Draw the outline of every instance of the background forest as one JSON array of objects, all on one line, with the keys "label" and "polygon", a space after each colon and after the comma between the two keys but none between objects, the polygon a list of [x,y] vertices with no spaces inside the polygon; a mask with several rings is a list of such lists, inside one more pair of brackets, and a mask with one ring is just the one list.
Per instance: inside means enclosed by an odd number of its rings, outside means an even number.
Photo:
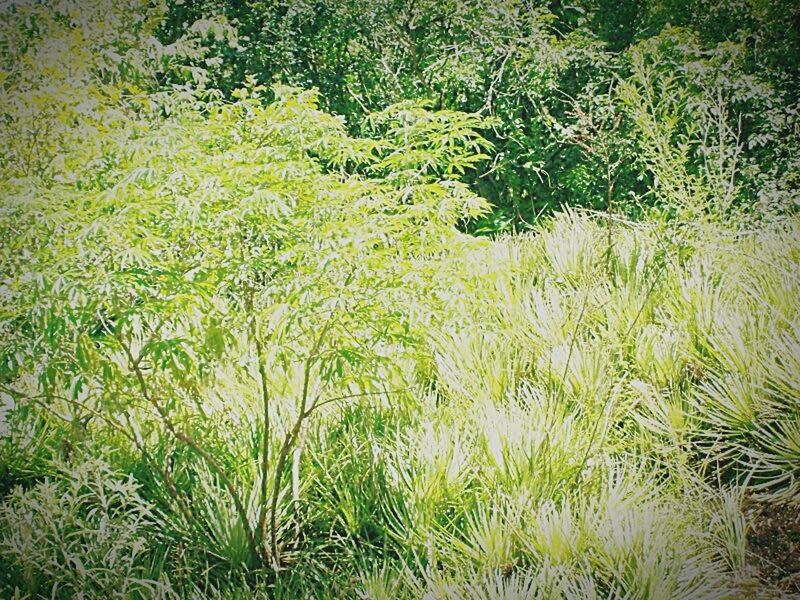
[{"label": "background forest", "polygon": [[0,595],[11,598],[309,598],[518,600],[532,598],[780,598],[800,595],[800,6],[796,0],[641,1],[259,0],[246,1],[6,0],[0,8]]}]

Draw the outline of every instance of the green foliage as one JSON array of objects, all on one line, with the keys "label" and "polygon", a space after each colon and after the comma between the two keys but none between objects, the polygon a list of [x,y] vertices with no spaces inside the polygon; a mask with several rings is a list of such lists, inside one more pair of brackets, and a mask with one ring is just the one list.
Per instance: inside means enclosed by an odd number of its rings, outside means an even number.
[{"label": "green foliage", "polygon": [[[756,23],[783,23],[786,17],[757,2],[730,6],[588,3],[583,6],[422,2],[113,4],[19,2],[4,7],[0,38],[3,145],[0,164],[0,592],[9,597],[432,598],[723,598],[745,593],[750,573],[744,505],[751,499],[796,502],[800,496],[798,267],[800,244],[790,83],[796,72],[774,52],[748,47],[747,34]],[[566,208],[539,219],[528,231],[489,239],[461,232],[499,233],[563,203],[608,208],[603,212]],[[725,22],[725,40],[693,29],[712,17]],[[791,38],[766,32],[777,49]]]},{"label": "green foliage", "polygon": [[[195,20],[221,19],[239,34],[234,45],[219,36],[205,42],[215,61],[195,65],[204,69],[210,85],[228,94],[250,75],[321,90],[325,108],[346,117],[351,132],[365,132],[368,114],[402,100],[428,100],[436,108],[482,113],[496,118],[489,136],[498,152],[466,180],[495,205],[493,213],[469,226],[474,232],[489,233],[518,228],[566,204],[639,215],[654,206],[674,214],[668,171],[681,181],[688,175],[695,203],[701,195],[724,212],[733,207],[753,210],[758,214],[795,208],[797,197],[797,60],[796,2],[783,11],[773,2],[678,3],[647,0],[620,3],[595,0],[567,4],[503,0],[496,3],[423,1],[405,3],[388,0],[337,2],[327,0],[271,2],[253,0],[242,3],[213,2],[176,4],[168,12],[159,32],[163,41],[178,40]],[[663,143],[675,144],[662,158]]]},{"label": "green foliage", "polygon": [[[380,142],[348,139],[339,120],[316,110],[314,94],[277,88],[278,101],[265,106],[256,87],[242,90],[237,104],[205,104],[202,115],[189,105],[147,132],[141,132],[114,156],[103,181],[87,187],[67,184],[45,190],[27,181],[8,185],[4,228],[25,230],[27,240],[39,240],[29,271],[15,274],[7,269],[9,293],[4,308],[9,326],[3,361],[6,377],[33,387],[42,404],[62,419],[124,430],[141,454],[150,454],[148,438],[158,432],[194,449],[220,478],[222,467],[206,452],[188,431],[206,409],[203,397],[221,376],[244,383],[256,369],[261,388],[265,426],[270,421],[272,396],[297,394],[293,426],[280,453],[282,461],[299,434],[299,425],[327,396],[373,393],[373,379],[391,367],[380,346],[408,343],[411,324],[397,311],[394,291],[404,284],[403,295],[414,290],[413,262],[448,243],[457,219],[484,211],[484,204],[456,180],[438,180],[437,171],[452,175],[468,166],[476,141],[473,118],[454,114],[429,115],[425,110],[405,112]],[[31,389],[17,384],[7,393],[20,398]],[[426,151],[426,139],[439,135],[446,140]],[[340,170],[349,163],[366,170],[359,175]],[[17,245],[5,248],[9,260],[22,250]],[[283,464],[279,464],[274,494],[279,493]],[[31,330],[44,331],[44,337],[29,336]],[[265,462],[261,485],[267,486]],[[264,461],[271,443],[264,441]]]},{"label": "green foliage", "polygon": [[160,518],[151,505],[140,497],[138,487],[130,478],[121,478],[101,462],[90,460],[69,471],[59,473],[58,479],[42,481],[29,490],[15,489],[0,506],[0,541],[2,572],[0,580],[6,593],[17,593],[16,597],[51,597],[55,598],[116,596],[133,598],[168,597],[169,581],[161,575],[160,553]]}]

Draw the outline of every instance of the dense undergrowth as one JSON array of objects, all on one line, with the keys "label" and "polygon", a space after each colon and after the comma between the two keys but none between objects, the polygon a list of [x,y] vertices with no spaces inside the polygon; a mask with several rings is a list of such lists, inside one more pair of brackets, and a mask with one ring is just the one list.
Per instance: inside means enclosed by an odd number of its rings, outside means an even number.
[{"label": "dense undergrowth", "polygon": [[[492,157],[465,178],[493,206],[492,212],[470,224],[471,231],[487,234],[523,228],[541,215],[566,205],[608,210],[640,218],[653,203],[669,203],[672,189],[659,189],[669,174],[711,177],[710,188],[723,202],[767,206],[794,194],[798,186],[797,117],[800,83],[800,4],[795,0],[581,0],[577,2],[522,0],[350,0],[210,1],[171,4],[157,34],[163,42],[178,40],[196,20],[216,26],[218,35],[204,37],[213,56],[191,80],[228,94],[253,73],[263,82],[279,82],[320,89],[322,108],[346,117],[350,132],[361,135],[369,130],[367,114],[402,100],[426,101],[432,108],[482,113],[496,119],[484,133],[496,145]],[[168,81],[185,81],[185,76],[163,76]]]},{"label": "dense undergrowth", "polygon": [[[7,597],[483,599],[572,598],[748,598],[768,594],[748,546],[748,505],[800,502],[800,229],[791,169],[796,139],[764,140],[782,156],[741,155],[720,88],[684,89],[682,80],[653,73],[643,53],[614,85],[640,162],[640,212],[562,208],[521,232],[489,238],[465,234],[493,212],[469,175],[493,160],[492,118],[406,101],[370,114],[360,134],[321,107],[318,91],[262,85],[252,76],[228,87],[197,84],[231,57],[209,45],[207,35],[236,48],[230,28],[221,20],[201,19],[165,46],[168,6],[98,2],[21,2],[3,8],[0,218],[0,591]],[[718,128],[685,131],[678,117],[698,97],[720,101],[700,108]],[[790,105],[774,105],[761,116],[786,118],[775,131],[796,127]],[[772,182],[758,202],[747,202],[749,184]]]}]

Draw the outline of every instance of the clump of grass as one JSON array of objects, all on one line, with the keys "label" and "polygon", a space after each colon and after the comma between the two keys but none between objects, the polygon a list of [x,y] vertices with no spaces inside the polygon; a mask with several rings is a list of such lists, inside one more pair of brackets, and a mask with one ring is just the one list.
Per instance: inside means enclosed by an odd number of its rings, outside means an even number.
[{"label": "clump of grass", "polygon": [[108,466],[96,460],[89,460],[72,469],[65,469],[27,489],[17,487],[0,503],[0,582],[4,595],[23,597],[177,597],[164,566],[170,551],[167,539],[162,535],[163,517],[150,502],[140,496],[140,487],[132,479],[113,472]]}]

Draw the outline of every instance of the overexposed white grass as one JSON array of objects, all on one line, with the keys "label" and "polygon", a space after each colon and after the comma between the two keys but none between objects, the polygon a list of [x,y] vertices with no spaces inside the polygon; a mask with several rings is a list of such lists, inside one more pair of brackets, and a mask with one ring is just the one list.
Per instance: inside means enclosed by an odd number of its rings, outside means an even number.
[{"label": "overexposed white grass", "polygon": [[[278,539],[301,539],[286,549],[296,569],[317,569],[304,555],[347,556],[365,543],[384,558],[354,563],[351,583],[363,599],[458,599],[599,598],[684,599],[732,597],[747,571],[746,524],[741,507],[747,498],[800,500],[800,309],[793,300],[800,294],[800,281],[789,273],[800,262],[800,241],[794,221],[744,238],[720,226],[715,239],[686,236],[671,244],[656,226],[630,225],[567,212],[534,234],[464,243],[453,251],[461,260],[440,263],[446,290],[413,307],[416,326],[427,330],[410,352],[388,344],[375,349],[387,362],[373,379],[326,387],[314,374],[305,383],[302,365],[281,360],[279,347],[267,347],[273,460],[298,411],[299,396],[357,398],[352,402],[330,402],[319,409],[303,431],[303,443],[280,490],[277,515]],[[197,402],[183,410],[186,423],[196,423],[211,448],[225,447],[225,462],[241,491],[250,528],[258,527],[261,515],[255,508],[262,482],[251,451],[259,432],[259,376],[252,356],[242,356],[244,375],[221,368],[211,390],[198,390]],[[237,510],[217,476],[176,455],[178,480],[194,480],[195,512],[205,526],[205,537],[190,533],[180,515],[173,515],[164,528],[230,569],[253,561]],[[22,561],[59,551],[56,538],[41,532],[35,550],[21,530],[5,527],[6,551]],[[44,499],[66,511],[45,485],[9,496],[1,508],[6,520]],[[126,413],[138,435],[146,435],[147,408]],[[69,401],[50,407],[69,422]],[[110,434],[100,420],[89,423],[90,431]],[[130,453],[132,441],[118,443]]]}]

